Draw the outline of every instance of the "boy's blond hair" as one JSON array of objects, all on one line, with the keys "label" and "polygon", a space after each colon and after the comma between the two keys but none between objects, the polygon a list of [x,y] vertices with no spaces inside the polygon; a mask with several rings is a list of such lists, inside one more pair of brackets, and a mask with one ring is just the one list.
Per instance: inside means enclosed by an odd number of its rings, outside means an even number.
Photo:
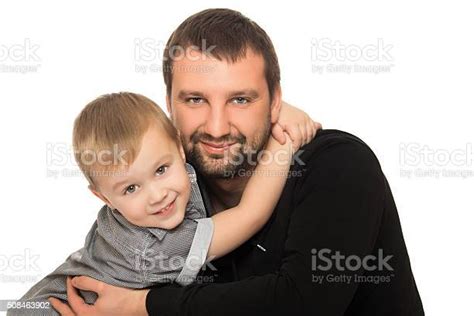
[{"label": "boy's blond hair", "polygon": [[175,140],[176,144],[180,146],[179,134],[164,112],[154,102],[142,95],[128,92],[115,93],[103,95],[86,105],[74,122],[73,139],[74,155],[79,167],[91,185],[94,186],[94,177],[101,175],[106,175],[117,170],[121,167],[132,164],[140,150],[143,136],[148,129],[155,124],[158,128],[162,128],[171,139]]}]

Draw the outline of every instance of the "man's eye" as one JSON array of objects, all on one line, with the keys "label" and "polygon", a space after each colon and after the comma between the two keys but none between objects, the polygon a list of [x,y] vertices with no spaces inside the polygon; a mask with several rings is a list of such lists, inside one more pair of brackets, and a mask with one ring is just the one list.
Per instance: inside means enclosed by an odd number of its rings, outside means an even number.
[{"label": "man's eye", "polygon": [[156,171],[155,173],[158,175],[162,175],[163,174],[167,171],[168,167],[166,166],[160,166]]},{"label": "man's eye", "polygon": [[128,186],[125,190],[124,194],[130,194],[135,192],[136,190],[136,185],[132,185]]},{"label": "man's eye", "polygon": [[238,104],[246,104],[250,101],[247,98],[243,97],[237,97],[233,99],[232,102]]},{"label": "man's eye", "polygon": [[186,99],[187,103],[196,104],[200,104],[204,102],[204,99],[200,97],[192,97],[190,98]]}]

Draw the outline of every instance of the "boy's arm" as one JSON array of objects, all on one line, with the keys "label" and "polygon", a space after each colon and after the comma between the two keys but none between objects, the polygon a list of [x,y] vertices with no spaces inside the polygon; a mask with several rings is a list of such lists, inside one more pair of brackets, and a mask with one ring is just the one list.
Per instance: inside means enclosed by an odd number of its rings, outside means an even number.
[{"label": "boy's arm", "polygon": [[[212,216],[214,223],[214,233],[208,253],[208,258],[215,259],[228,253],[242,244],[262,228],[269,218],[278,201],[286,180],[290,164],[281,163],[277,164],[274,158],[269,165],[263,166],[259,163],[247,185],[238,206]],[[292,147],[295,151],[312,140],[316,134],[318,130],[322,128],[321,124],[313,121],[307,113],[283,101],[277,123],[272,128],[272,135],[269,139],[266,150],[275,158],[278,151],[281,159],[290,154],[286,140],[293,142]]]},{"label": "boy's arm", "polygon": [[286,182],[288,173],[292,158],[292,143],[288,137],[285,145],[281,145],[274,139],[271,136],[265,149],[265,163],[259,162],[252,175],[244,191],[239,204],[235,207],[231,208],[212,216],[214,224],[214,231],[210,247],[208,253],[208,258],[212,260],[222,256],[230,252],[239,246],[260,230],[270,217],[279,199],[281,193]]},{"label": "boy's arm", "polygon": [[280,144],[284,144],[285,137],[284,132],[288,133],[293,142],[294,146],[298,148],[305,144],[309,143],[315,136],[318,130],[322,129],[322,124],[312,120],[308,114],[302,110],[283,101],[281,101],[281,108],[277,123],[272,128],[272,135]]}]

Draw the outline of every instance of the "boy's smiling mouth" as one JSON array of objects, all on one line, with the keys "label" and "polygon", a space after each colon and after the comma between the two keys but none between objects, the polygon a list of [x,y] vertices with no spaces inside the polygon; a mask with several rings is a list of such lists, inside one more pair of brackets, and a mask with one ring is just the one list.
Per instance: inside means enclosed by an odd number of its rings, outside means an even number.
[{"label": "boy's smiling mouth", "polygon": [[163,216],[168,214],[172,212],[170,211],[173,211],[175,204],[176,199],[175,199],[165,207],[156,211],[157,212],[152,213],[152,215],[161,215]]}]

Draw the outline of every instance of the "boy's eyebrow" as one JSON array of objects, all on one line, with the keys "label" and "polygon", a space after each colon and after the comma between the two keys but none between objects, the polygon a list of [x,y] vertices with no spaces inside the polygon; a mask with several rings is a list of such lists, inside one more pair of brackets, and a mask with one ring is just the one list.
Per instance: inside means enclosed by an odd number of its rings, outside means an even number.
[{"label": "boy's eyebrow", "polygon": [[115,191],[117,190],[117,188],[122,186],[128,182],[130,181],[128,179],[124,179],[126,180],[120,181],[118,182],[113,185],[112,190]]}]

